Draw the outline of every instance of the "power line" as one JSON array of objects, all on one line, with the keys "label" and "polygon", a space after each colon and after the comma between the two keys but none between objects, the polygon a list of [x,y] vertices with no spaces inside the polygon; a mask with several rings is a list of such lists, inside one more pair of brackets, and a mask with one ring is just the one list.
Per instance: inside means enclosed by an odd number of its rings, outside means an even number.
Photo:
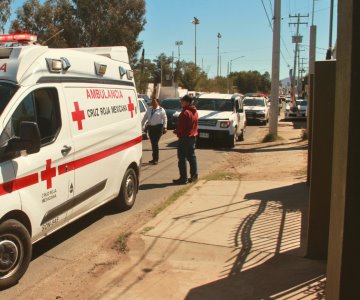
[{"label": "power line", "polygon": [[[262,5],[264,10],[271,29],[273,31],[272,23],[271,21],[268,13],[264,3],[263,0],[261,0]],[[282,57],[282,58],[288,67],[289,69],[290,65],[286,59],[281,49],[280,48],[280,53]],[[284,41],[283,42],[283,38],[281,38],[282,41],[285,46],[286,49],[289,54],[289,56],[291,56],[288,49],[287,48]]]},{"label": "power line", "polygon": [[261,0],[261,2],[263,6],[263,8],[265,12],[267,19],[269,23],[269,25],[271,29],[272,30],[273,30],[272,23],[270,20],[268,13],[264,4],[263,0]]}]

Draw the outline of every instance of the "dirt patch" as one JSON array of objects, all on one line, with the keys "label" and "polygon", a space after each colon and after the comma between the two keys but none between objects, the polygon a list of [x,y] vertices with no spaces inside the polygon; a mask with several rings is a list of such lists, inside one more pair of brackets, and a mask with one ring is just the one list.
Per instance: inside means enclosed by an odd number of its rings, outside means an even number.
[{"label": "dirt patch", "polygon": [[302,180],[306,181],[307,167],[307,148],[308,144],[306,140],[303,140],[303,128],[295,129],[291,123],[283,123],[278,128],[278,134],[283,140],[272,142],[261,142],[268,133],[269,129],[265,127],[260,128],[256,137],[248,140],[238,147],[229,155],[225,169],[229,171],[234,171],[240,176],[241,180]]}]

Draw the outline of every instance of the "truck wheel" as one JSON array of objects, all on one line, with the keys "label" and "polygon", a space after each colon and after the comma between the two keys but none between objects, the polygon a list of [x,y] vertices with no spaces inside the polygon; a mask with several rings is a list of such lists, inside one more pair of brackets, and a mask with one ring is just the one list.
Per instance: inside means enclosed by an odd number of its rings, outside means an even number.
[{"label": "truck wheel", "polygon": [[245,130],[243,128],[241,132],[241,133],[238,138],[238,141],[244,141]]},{"label": "truck wheel", "polygon": [[32,254],[32,247],[29,233],[23,224],[15,220],[11,219],[4,222],[0,225],[0,290],[10,287],[16,284],[26,271],[30,262]]},{"label": "truck wheel", "polygon": [[122,211],[131,209],[135,202],[137,192],[138,184],[138,180],[136,172],[133,168],[130,167],[125,173],[121,186],[120,191],[118,196],[114,201],[114,205],[117,210],[121,210]]},{"label": "truck wheel", "polygon": [[229,135],[228,140],[228,146],[229,148],[233,148],[235,147],[236,139],[236,137],[237,139],[236,134],[232,135]]}]

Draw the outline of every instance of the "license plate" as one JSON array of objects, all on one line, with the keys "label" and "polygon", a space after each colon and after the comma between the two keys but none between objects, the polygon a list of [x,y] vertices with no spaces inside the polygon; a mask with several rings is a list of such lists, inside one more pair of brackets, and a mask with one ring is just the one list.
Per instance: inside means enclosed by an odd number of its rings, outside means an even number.
[{"label": "license plate", "polygon": [[200,132],[199,135],[200,138],[209,138],[210,137],[209,133],[205,132]]}]

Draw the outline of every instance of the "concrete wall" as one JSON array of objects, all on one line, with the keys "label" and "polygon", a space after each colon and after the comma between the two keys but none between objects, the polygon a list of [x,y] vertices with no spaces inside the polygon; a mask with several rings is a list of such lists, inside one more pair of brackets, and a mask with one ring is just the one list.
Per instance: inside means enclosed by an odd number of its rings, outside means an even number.
[{"label": "concrete wall", "polygon": [[360,242],[360,160],[360,98],[359,94],[360,84],[360,0],[346,0],[338,2],[338,19],[337,62],[336,101],[333,157],[331,213],[326,291],[326,300],[349,299],[359,299]]},{"label": "concrete wall", "polygon": [[336,61],[321,61],[315,63],[314,92],[314,97],[311,104],[312,110],[311,114],[312,120],[310,174],[309,217],[307,257],[317,259],[326,259],[328,248],[329,221],[330,217],[331,182],[332,178],[332,158],[334,123],[335,87]]}]

